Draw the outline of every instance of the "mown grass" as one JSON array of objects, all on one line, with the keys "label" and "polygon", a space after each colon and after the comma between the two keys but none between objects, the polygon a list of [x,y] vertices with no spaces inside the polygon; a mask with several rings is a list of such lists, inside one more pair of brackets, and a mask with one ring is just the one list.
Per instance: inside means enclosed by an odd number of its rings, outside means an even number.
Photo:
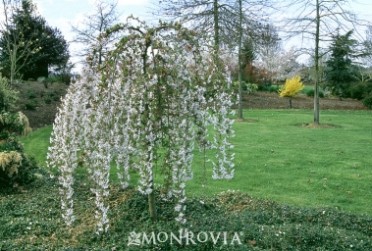
[{"label": "mown grass", "polygon": [[52,130],[52,126],[45,126],[34,131],[29,135],[21,138],[21,142],[23,143],[25,152],[29,154],[30,156],[34,157],[37,162],[40,166],[45,167],[46,163],[46,160],[47,152],[49,144],[49,140]]},{"label": "mown grass", "polygon": [[194,183],[189,184],[194,188],[193,193],[209,194],[229,188],[241,190],[255,196],[300,206],[323,207],[328,206],[351,212],[372,214],[371,200],[372,196],[372,175],[371,171],[372,155],[372,113],[368,111],[321,111],[321,121],[325,127],[313,128],[305,124],[312,121],[312,112],[302,110],[251,110],[245,112],[246,122],[239,122],[235,123],[236,136],[233,140],[235,146],[236,160],[236,177],[231,181],[211,181],[203,188]]},{"label": "mown grass", "polygon": [[[372,113],[368,111],[321,111],[321,122],[323,126],[316,128],[307,125],[312,119],[312,112],[307,110],[245,110],[246,121],[235,123],[236,136],[233,140],[236,156],[236,177],[230,181],[216,181],[211,179],[211,163],[203,163],[203,156],[197,151],[194,163],[195,178],[187,184],[187,196],[211,195],[229,189],[239,190],[258,198],[268,199],[292,205],[319,208],[330,207],[353,213],[372,215],[372,174],[371,170],[372,156]],[[34,156],[39,163],[44,165],[51,127],[45,127],[22,139],[26,152]]]}]

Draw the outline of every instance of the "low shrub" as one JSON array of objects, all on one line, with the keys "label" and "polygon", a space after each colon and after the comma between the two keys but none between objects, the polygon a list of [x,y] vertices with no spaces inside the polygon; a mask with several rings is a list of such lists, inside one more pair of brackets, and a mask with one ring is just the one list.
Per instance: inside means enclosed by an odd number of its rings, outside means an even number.
[{"label": "low shrub", "polygon": [[278,85],[271,85],[268,89],[269,92],[278,92],[280,88],[279,87]]},{"label": "low shrub", "polygon": [[32,100],[30,101],[25,104],[25,109],[28,110],[36,110],[36,109],[38,105],[38,104],[37,100]]},{"label": "low shrub", "polygon": [[48,96],[44,98],[45,105],[46,104],[51,104],[53,100],[52,99],[50,96]]},{"label": "low shrub", "polygon": [[262,84],[258,84],[258,91],[269,92],[276,92],[278,91],[278,87],[275,85],[270,84],[272,83],[260,83]]},{"label": "low shrub", "polygon": [[29,99],[36,99],[37,98],[37,94],[33,91],[30,91],[27,96],[28,96]]},{"label": "low shrub", "polygon": [[[310,89],[306,91],[306,95],[309,97],[314,97],[314,89]],[[319,96],[320,98],[324,98],[325,96],[324,92],[321,90],[319,90]]]},{"label": "low shrub", "polygon": [[17,133],[21,133],[23,129],[23,127],[18,118],[18,114],[17,113],[3,112],[4,113],[0,113],[0,127],[2,132]]},{"label": "low shrub", "polygon": [[366,89],[367,85],[363,83],[359,83],[359,84],[354,85],[349,88],[349,94],[350,98],[356,99],[358,100],[362,100],[365,96]]},{"label": "low shrub", "polygon": [[243,86],[246,88],[243,88],[243,90],[250,94],[253,93],[255,93],[258,89],[258,85],[256,84],[251,83],[247,83]]},{"label": "low shrub", "polygon": [[5,78],[0,74],[0,112],[12,111],[15,109],[17,100],[18,100],[18,92],[12,89],[9,84],[8,80]]},{"label": "low shrub", "polygon": [[27,117],[24,113],[20,112],[15,113],[7,112],[2,112],[4,113],[0,113],[0,128],[1,132],[14,133],[21,135],[27,135],[28,133],[32,131],[29,121]]},{"label": "low shrub", "polygon": [[4,133],[2,138],[1,136],[0,139],[0,152],[14,151],[23,152],[23,147],[21,143],[14,137]]},{"label": "low shrub", "polygon": [[22,155],[19,152],[15,151],[3,151],[5,152],[0,152],[0,173],[4,173],[3,174],[2,176],[6,176],[10,179],[17,175],[19,171],[18,170],[20,166],[21,168],[23,157],[22,159]]},{"label": "low shrub", "polygon": [[34,180],[36,171],[38,170],[36,163],[33,159],[26,156],[23,152],[23,148],[19,142],[12,137],[5,140],[0,141],[0,187],[13,187],[17,185],[25,185],[30,183]]},{"label": "low shrub", "polygon": [[67,85],[69,85],[72,77],[70,73],[57,73],[59,74],[54,74],[48,77],[48,82],[51,83],[63,83]]},{"label": "low shrub", "polygon": [[364,98],[362,102],[363,102],[363,103],[368,109],[372,109],[372,93],[370,94],[366,97]]}]

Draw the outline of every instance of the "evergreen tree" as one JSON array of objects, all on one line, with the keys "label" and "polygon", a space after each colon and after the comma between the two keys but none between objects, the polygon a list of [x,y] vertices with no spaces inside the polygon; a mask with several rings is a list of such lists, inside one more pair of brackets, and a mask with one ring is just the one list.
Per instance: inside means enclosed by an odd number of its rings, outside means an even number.
[{"label": "evergreen tree", "polygon": [[325,71],[327,84],[331,87],[332,93],[341,97],[347,97],[350,86],[356,79],[356,68],[353,64],[354,50],[357,41],[351,38],[353,32],[350,31],[343,35],[338,34],[333,37],[332,43],[330,47],[331,52],[330,59],[327,61],[326,72]]},{"label": "evergreen tree", "polygon": [[[10,24],[3,33],[0,39],[0,61],[3,66],[2,72],[6,76],[9,74],[12,63],[17,65],[18,69],[18,77],[23,77],[24,79],[33,78],[35,79],[41,76],[48,77],[48,69],[51,67],[65,67],[69,58],[68,45],[60,31],[56,28],[48,26],[44,18],[36,14],[36,8],[32,1],[27,0],[23,0],[21,4],[10,18]],[[11,51],[5,48],[13,48],[17,48],[18,57],[11,57]]]}]

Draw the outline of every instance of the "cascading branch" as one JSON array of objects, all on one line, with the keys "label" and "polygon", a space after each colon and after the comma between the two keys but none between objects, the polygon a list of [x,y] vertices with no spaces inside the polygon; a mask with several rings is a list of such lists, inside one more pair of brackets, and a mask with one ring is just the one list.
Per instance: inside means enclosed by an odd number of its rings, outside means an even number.
[{"label": "cascading branch", "polygon": [[[129,169],[139,173],[138,191],[148,196],[150,218],[156,219],[154,187],[155,168],[160,169],[164,180],[164,186],[167,190],[167,196],[176,198],[177,204],[174,209],[178,215],[175,219],[181,224],[185,223],[186,181],[192,178],[192,163],[195,143],[199,142],[202,148],[210,145],[217,149],[216,164],[213,168],[213,177],[230,179],[234,176],[233,157],[229,149],[233,146],[228,141],[232,131],[232,120],[228,118],[232,104],[229,89],[230,81],[226,74],[218,70],[217,63],[202,57],[196,40],[193,33],[177,24],[160,23],[157,27],[150,28],[133,17],[126,24],[117,26],[101,36],[104,38],[119,33],[123,34],[121,39],[111,51],[107,61],[102,65],[92,67],[79,82],[72,84],[62,103],[55,121],[48,154],[48,166],[58,171],[59,177],[63,216],[67,226],[74,222],[73,205],[73,172],[82,161],[88,170],[94,186],[91,190],[96,199],[97,234],[107,232],[109,228],[108,209],[106,199],[109,194],[109,177],[111,164],[115,162],[118,178],[123,189],[127,188],[130,182]],[[208,129],[212,125],[216,132],[214,141],[207,145]]]}]

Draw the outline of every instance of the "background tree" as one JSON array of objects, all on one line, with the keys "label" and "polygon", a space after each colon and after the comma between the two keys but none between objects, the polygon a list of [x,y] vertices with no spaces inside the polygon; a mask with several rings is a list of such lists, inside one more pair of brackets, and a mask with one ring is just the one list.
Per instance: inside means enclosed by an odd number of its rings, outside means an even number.
[{"label": "background tree", "polygon": [[369,24],[365,32],[365,39],[362,44],[362,49],[364,53],[361,54],[362,62],[366,67],[372,67],[372,24]]},{"label": "background tree", "polygon": [[3,71],[5,74],[9,72],[15,72],[11,68],[16,68],[19,75],[26,79],[31,78],[35,79],[41,76],[48,77],[48,69],[52,67],[62,67],[66,65],[69,58],[68,45],[59,29],[48,26],[44,18],[35,14],[36,8],[32,1],[23,0],[20,7],[16,10],[10,18],[11,22],[4,32],[0,40],[0,48],[17,48],[17,55],[14,57],[10,54],[11,50],[2,49],[0,58],[4,66]]},{"label": "background tree", "polygon": [[101,0],[95,2],[95,13],[86,17],[81,26],[72,26],[72,29],[76,36],[73,42],[80,44],[84,47],[78,52],[78,56],[83,57],[85,61],[87,58],[90,63],[96,62],[99,66],[105,60],[109,47],[113,45],[113,41],[117,39],[115,36],[104,39],[100,35],[108,29],[115,25],[117,23],[119,16],[116,10],[117,5],[117,1],[109,1]]},{"label": "background tree", "polygon": [[340,97],[347,97],[351,84],[357,80],[357,67],[353,63],[354,52],[355,52],[354,48],[357,42],[357,41],[351,38],[353,32],[350,31],[343,35],[338,34],[334,37],[332,43],[330,47],[331,52],[329,60],[326,63],[326,69],[325,73],[326,77],[327,85],[330,86],[333,93],[334,94]]},{"label": "background tree", "polygon": [[283,57],[280,56],[283,54],[283,49],[281,45],[281,40],[278,33],[277,28],[271,24],[263,24],[258,38],[256,41],[256,45],[257,57],[258,65],[263,68],[267,71],[268,80],[267,80],[270,84],[274,83],[279,72],[279,68],[283,61]]},{"label": "background tree", "polygon": [[236,19],[236,13],[233,5],[234,1],[232,0],[163,0],[160,5],[161,10],[165,15],[178,20],[184,23],[188,23],[190,25],[201,34],[206,35],[212,35],[212,47],[215,54],[219,54],[221,44],[228,44],[231,40],[231,31],[237,31],[235,23]]},{"label": "background tree", "polygon": [[21,1],[2,0],[2,6],[4,15],[4,19],[0,27],[0,38],[2,42],[2,46],[0,46],[0,61],[2,65],[0,68],[0,72],[5,72],[4,67],[7,68],[7,76],[9,77],[11,86],[14,82],[15,78],[19,75],[19,71],[24,67],[25,60],[20,61],[20,59],[27,59],[31,54],[31,52],[28,47],[29,47],[32,41],[24,41],[22,37],[18,37],[18,34],[14,33],[10,34],[8,31],[12,28],[11,18],[14,14],[15,10],[18,9]]},{"label": "background tree", "polygon": [[[215,58],[220,56],[221,46],[230,49],[229,53],[233,52],[237,55],[238,67],[238,82],[239,86],[238,91],[238,118],[243,120],[242,99],[243,83],[242,85],[244,66],[242,61],[244,44],[247,30],[253,31],[252,24],[256,23],[262,12],[262,7],[268,5],[269,0],[255,0],[251,1],[241,0],[181,0],[165,0],[160,2],[161,6],[162,12],[169,16],[191,24],[195,30],[207,37],[207,45],[212,44],[212,53]],[[212,36],[212,40],[208,39]]]},{"label": "background tree", "polygon": [[[237,36],[238,58],[238,81],[239,85],[238,108],[238,118],[242,120],[243,118],[243,84],[244,72],[246,68],[253,69],[253,62],[256,57],[256,40],[260,36],[256,35],[261,33],[261,27],[259,14],[263,13],[262,12],[262,7],[267,7],[266,5],[269,1],[260,0],[254,1],[250,1],[238,0],[235,4],[235,9],[236,15],[238,19],[235,23]],[[234,42],[229,41],[231,45],[234,45]]]},{"label": "background tree", "polygon": [[314,60],[315,77],[314,84],[314,124],[318,126],[320,122],[319,113],[320,108],[319,103],[319,87],[321,80],[321,76],[319,62],[324,55],[321,53],[322,47],[327,45],[322,42],[328,42],[331,36],[336,34],[338,28],[345,29],[347,23],[354,22],[355,16],[345,8],[346,4],[350,2],[350,0],[330,0],[326,1],[320,0],[296,0],[294,1],[288,1],[291,8],[296,8],[295,13],[299,13],[295,18],[289,18],[289,22],[285,25],[291,29],[290,34],[295,35],[301,35],[303,39],[313,41],[315,47],[305,50],[305,52],[312,56]]}]

